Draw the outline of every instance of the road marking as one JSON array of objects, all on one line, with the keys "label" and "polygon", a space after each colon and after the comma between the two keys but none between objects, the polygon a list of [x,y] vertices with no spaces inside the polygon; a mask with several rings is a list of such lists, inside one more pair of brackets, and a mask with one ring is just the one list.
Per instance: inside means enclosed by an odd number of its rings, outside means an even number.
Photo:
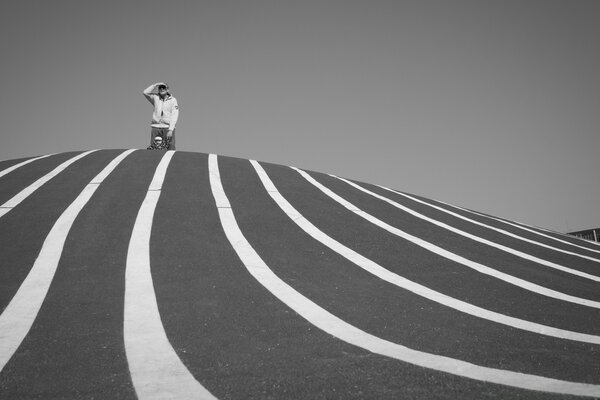
[{"label": "road marking", "polygon": [[[75,219],[94,193],[101,182],[95,177],[82,191],[57,220],[45,240],[39,254],[30,271],[11,301],[0,316],[0,372],[17,349],[29,331],[38,313],[45,298],[57,268],[67,236]],[[119,155],[109,164],[104,169],[98,176],[106,176],[126,157],[135,150],[128,150]]]},{"label": "road marking", "polygon": [[12,166],[2,171],[0,171],[0,177],[1,177],[21,167],[37,160],[45,158],[50,156],[54,154],[46,154],[48,155],[43,155],[38,157],[27,160]]},{"label": "road marking", "polygon": [[[551,236],[538,231],[539,230],[564,236],[569,236],[564,234],[547,229],[533,226],[520,222],[509,221],[501,218],[495,217],[471,210],[438,200],[434,200],[437,202],[445,205],[468,213],[497,221],[502,223],[552,240],[575,247],[597,253],[600,253],[600,250],[593,249]],[[380,185],[380,187],[391,192],[403,195],[403,193]],[[599,246],[600,242],[588,242],[592,245]],[[574,236],[569,238],[583,240]]]},{"label": "road marking", "polygon": [[[544,228],[531,226],[523,223],[516,223],[499,218],[490,216],[447,203],[439,202],[458,209],[472,214],[477,215],[503,223],[526,231],[552,240],[582,249],[597,253],[600,253],[600,250],[594,249],[576,244],[538,231],[541,230],[549,233],[558,234],[564,236],[568,236],[568,235],[561,233],[552,231]],[[586,241],[575,236],[570,236],[573,239],[583,241],[594,246],[600,246],[600,242]]]},{"label": "road marking", "polygon": [[[250,161],[254,167],[266,190],[281,209],[298,225],[312,237],[346,258],[368,272],[387,282],[435,302],[473,316],[515,328],[535,333],[558,338],[594,344],[600,344],[600,336],[561,329],[509,316],[482,308],[446,295],[400,276],[384,268],[378,264],[340,243],[326,234],[311,223],[303,216],[281,195],[260,164],[255,161]],[[213,186],[218,187],[217,182]]]},{"label": "road marking", "polygon": [[[311,236],[358,266],[385,281],[433,301],[471,315],[505,325],[539,334],[576,341],[595,344],[600,344],[600,336],[593,335],[556,328],[512,317],[485,309],[443,294],[393,273],[371,260],[363,256],[332,238],[312,224],[303,216],[282,196],[260,164],[255,161],[250,161],[266,189],[278,206],[298,225]],[[348,208],[353,206],[347,203]]]},{"label": "road marking", "polygon": [[12,198],[0,206],[0,217],[4,216],[7,213],[28,197],[30,195],[73,163],[89,154],[99,150],[91,150],[80,154],[62,163],[53,170],[36,181],[24,189]]},{"label": "road marking", "polygon": [[[533,244],[560,252],[590,260],[596,262],[600,262],[600,259],[561,249],[532,240],[512,233],[505,230],[488,225],[435,205],[404,193],[379,185],[380,188],[402,196],[412,200],[469,222],[498,232],[505,235]],[[445,203],[441,202],[440,203],[478,215],[493,219],[539,235],[545,237],[567,244],[594,252],[600,253],[600,251],[581,246],[531,230],[513,223],[488,216]],[[360,186],[352,182],[334,175],[330,175],[345,182],[358,189],[375,196],[401,209],[405,209],[405,207],[396,203],[391,200],[379,195],[375,194]]]},{"label": "road marking", "polygon": [[435,254],[461,264],[479,272],[541,295],[577,304],[600,309],[600,302],[582,298],[570,295],[547,288],[496,270],[479,263],[467,259],[407,233],[382,221],[358,208],[319,183],[303,171],[296,169],[302,176],[334,200],[363,218],[395,235],[407,240]]},{"label": "road marking", "polygon": [[[334,175],[330,175],[361,191],[390,204],[416,217],[436,225],[442,228],[473,240],[536,263],[571,274],[579,276],[593,281],[600,282],[600,277],[560,265],[522,252],[494,242],[481,238],[419,213],[390,199],[373,192],[355,183],[343,178],[338,177]],[[560,249],[527,239],[503,230],[486,225],[436,206],[428,204],[411,196],[396,192],[398,194],[452,215],[477,225],[491,229],[520,240],[560,252],[579,257],[600,263],[599,259]],[[294,168],[299,172],[301,170]]]},{"label": "road marking", "polygon": [[[302,295],[274,274],[252,247],[243,234],[238,226],[232,209],[227,207],[218,207],[221,223],[228,239],[249,272],[255,279],[281,301],[318,328],[346,342],[369,351],[415,365],[467,378],[531,390],[585,396],[600,396],[600,386],[591,384],[564,381],[540,376],[479,366],[464,361],[414,350],[392,342],[384,340],[361,330],[335,316]],[[209,154],[210,183],[216,198],[224,195],[219,173],[217,155]],[[255,161],[251,161],[256,168],[263,169]],[[270,190],[270,194],[277,196],[277,192]],[[266,188],[270,180],[265,183]]]},{"label": "road marking", "polygon": [[151,399],[216,399],[193,376],[182,362],[171,345],[162,324],[153,285],[150,261],[150,239],[155,209],[159,199],[167,168],[175,151],[167,151],[158,166],[136,219],[129,245],[126,264],[126,279],[124,319],[124,339],[127,358],[132,379],[138,398],[142,400]]},{"label": "road marking", "polygon": [[482,216],[486,218],[498,221],[544,237],[579,248],[598,253],[600,253],[600,250],[594,249],[584,246],[578,245],[574,243],[541,233],[540,230],[548,233],[557,235],[587,244],[593,247],[600,247],[600,242],[592,241],[581,238],[580,237],[540,227],[529,225],[522,222],[515,221],[511,221],[504,219],[487,215],[446,203],[440,201],[440,203],[459,209],[461,209],[469,213]]}]

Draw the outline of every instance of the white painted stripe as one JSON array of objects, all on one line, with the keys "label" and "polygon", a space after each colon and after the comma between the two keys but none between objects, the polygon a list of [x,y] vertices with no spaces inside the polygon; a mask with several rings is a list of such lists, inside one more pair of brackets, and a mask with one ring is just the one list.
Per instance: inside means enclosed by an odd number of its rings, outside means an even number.
[{"label": "white painted stripe", "polygon": [[[333,315],[296,291],[273,273],[248,242],[239,228],[231,208],[219,208],[218,211],[224,231],[234,249],[252,276],[276,297],[316,327],[346,342],[371,352],[423,367],[467,378],[531,390],[586,396],[600,396],[600,386],[589,384],[565,381],[534,375],[480,366],[460,360],[419,351],[382,339],[363,331]],[[212,153],[209,157],[209,168],[214,171],[218,168],[217,156]],[[262,169],[256,162],[252,161],[254,166]],[[219,176],[218,172],[213,175],[215,180]],[[276,191],[271,194],[277,195]]]},{"label": "white painted stripe", "polygon": [[549,297],[577,304],[600,309],[600,302],[573,296],[544,287],[493,269],[482,264],[467,259],[407,233],[382,221],[359,209],[355,206],[319,183],[303,171],[297,170],[302,176],[334,200],[363,218],[395,235],[407,240],[425,249],[450,260],[461,264],[479,272],[496,278],[530,291]]},{"label": "white painted stripe", "polygon": [[120,155],[113,160],[89,183],[94,184],[99,184],[103,182],[106,178],[123,159],[135,151],[137,149],[131,149],[125,151]]},{"label": "white painted stripe", "polygon": [[512,327],[536,333],[559,338],[589,343],[598,344],[600,337],[593,335],[560,329],[508,316],[478,307],[435,291],[398,275],[384,268],[380,265],[338,242],[320,230],[305,218],[280,194],[260,164],[255,161],[250,161],[254,167],[265,188],[269,188],[268,192],[281,209],[297,224],[307,233],[314,238],[365,270],[385,281],[443,305],[474,316]]},{"label": "white painted stripe", "polygon": [[[284,212],[309,235],[346,258],[368,272],[387,282],[435,302],[473,316],[512,327],[548,336],[564,339],[594,344],[600,344],[600,336],[592,335],[552,327],[512,317],[482,308],[443,294],[391,272],[373,261],[346,247],[320,230],[299,213],[278,191],[260,164],[255,161],[250,161],[254,167],[261,181],[273,199]],[[217,187],[218,183],[216,179],[212,187]]]},{"label": "white painted stripe", "polygon": [[166,173],[167,168],[175,152],[176,151],[170,150],[165,153],[158,166],[151,182],[148,190],[161,190],[163,185]]},{"label": "white painted stripe", "polygon": [[[475,241],[498,249],[521,258],[555,269],[574,275],[598,282],[600,282],[600,277],[560,265],[528,254],[482,238],[456,228],[437,220],[428,217],[415,211],[392,200],[371,191],[357,184],[346,179],[330,175],[363,192],[388,203],[418,218],[426,221],[452,232]],[[589,257],[575,253],[569,252],[520,237],[509,232],[494,228],[451,212],[442,208],[428,204],[410,196],[398,193],[411,199],[448,213],[478,225],[495,230],[506,235],[537,245],[564,253],[588,259],[589,260],[600,263],[600,259]],[[302,170],[303,176],[307,175]],[[294,168],[299,172],[301,170]]]},{"label": "white painted stripe", "polygon": [[[600,250],[592,249],[588,247],[579,245],[538,231],[538,230],[542,230],[546,232],[563,235],[566,236],[566,235],[546,229],[529,225],[522,223],[516,223],[499,218],[487,215],[441,201],[437,200],[440,203],[469,213],[497,221],[543,237],[568,245],[600,254]],[[591,244],[596,245],[600,245],[600,243],[594,242],[588,242]],[[391,189],[387,189],[397,193],[402,193]],[[573,236],[572,238],[575,239],[583,240]]]},{"label": "white painted stripe", "polygon": [[0,171],[0,177],[1,177],[21,167],[37,160],[39,160],[50,156],[54,154],[46,154],[48,155],[43,155],[38,157],[27,160],[12,166],[2,171]]},{"label": "white painted stripe", "polygon": [[0,206],[4,212],[0,212],[0,217],[2,216],[12,209],[34,192],[65,169],[70,165],[75,162],[93,152],[98,150],[91,150],[80,154],[66,161],[58,166],[53,170],[36,181],[20,192],[12,198]]},{"label": "white painted stripe", "polygon": [[214,196],[217,208],[231,208],[230,203],[224,191],[220,177],[220,173],[218,168],[216,166],[216,156],[210,153],[209,158],[209,163],[211,167],[209,169],[209,179],[213,195]]},{"label": "white painted stripe", "polygon": [[[549,233],[556,234],[574,239],[583,240],[574,236],[571,236],[544,228],[530,225],[522,222],[515,221],[511,221],[501,218],[488,215],[439,200],[434,200],[434,201],[471,214],[481,216],[485,218],[494,220],[510,226],[512,226],[531,233],[565,244],[575,247],[591,251],[592,252],[600,253],[600,250],[590,249],[589,247],[583,246],[542,233],[542,231]],[[383,188],[399,194],[403,194],[401,192],[381,186]],[[600,246],[600,243],[596,242],[591,242],[585,241],[586,243]]]},{"label": "white painted stripe", "polygon": [[142,400],[151,399],[214,399],[212,395],[195,379],[179,358],[169,341],[162,323],[153,286],[150,261],[150,240],[155,209],[161,194],[162,185],[167,168],[174,152],[169,150],[163,157],[157,168],[152,182],[137,215],[129,245],[126,264],[126,279],[124,321],[124,334],[125,348],[131,376],[138,398]]},{"label": "white painted stripe", "polygon": [[[2,370],[19,346],[29,331],[41,307],[56,271],[61,256],[65,241],[73,223],[80,211],[87,203],[98,187],[99,181],[95,178],[82,191],[57,220],[45,240],[39,254],[26,278],[13,298],[4,311],[0,316],[0,370]],[[107,176],[132,150],[121,154],[99,174]]]},{"label": "white painted stripe", "polygon": [[[543,231],[548,233],[557,235],[577,241],[591,245],[594,247],[600,246],[600,242],[592,241],[588,240],[575,236],[565,233],[537,226],[529,225],[522,222],[516,221],[510,221],[495,217],[485,215],[481,214],[483,216],[503,222],[509,225],[520,224],[521,226],[515,225],[525,230],[526,227],[540,231]],[[577,245],[568,241],[563,240],[550,236],[546,236],[557,241],[572,245],[576,247],[588,250],[595,252],[600,252],[600,250],[591,249],[588,247]],[[531,231],[545,237],[541,232]],[[480,214],[473,211],[467,210],[466,211],[476,214]]]},{"label": "white painted stripe", "polygon": [[[381,188],[427,206],[438,210],[473,224],[493,230],[507,236],[539,246],[563,253],[586,259],[600,263],[600,259],[583,255],[583,254],[572,252],[558,248],[517,235],[502,229],[491,226],[469,218],[441,207],[435,205],[421,200],[417,198],[401,192],[393,190],[383,186],[379,186]],[[331,175],[365,192],[373,195],[403,210],[407,208],[385,197],[377,195],[358,185],[345,179],[332,175]],[[420,216],[415,211],[413,215]],[[597,277],[593,280],[600,280],[600,277]]]}]

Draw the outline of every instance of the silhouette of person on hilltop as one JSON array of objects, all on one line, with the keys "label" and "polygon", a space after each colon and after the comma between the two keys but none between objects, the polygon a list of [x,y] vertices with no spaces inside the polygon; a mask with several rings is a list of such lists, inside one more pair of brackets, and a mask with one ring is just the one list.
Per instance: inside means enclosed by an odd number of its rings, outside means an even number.
[{"label": "silhouette of person on hilltop", "polygon": [[166,150],[175,150],[175,129],[179,114],[179,108],[177,100],[169,91],[169,86],[163,82],[158,82],[151,85],[142,92],[154,107],[152,118],[151,126],[150,145],[149,149],[155,147],[155,138],[158,136],[162,138],[163,146],[168,146]]}]

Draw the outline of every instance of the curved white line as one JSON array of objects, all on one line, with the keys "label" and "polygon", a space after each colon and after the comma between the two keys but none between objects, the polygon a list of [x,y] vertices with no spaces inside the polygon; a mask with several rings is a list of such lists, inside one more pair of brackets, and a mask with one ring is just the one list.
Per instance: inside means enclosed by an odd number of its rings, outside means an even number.
[{"label": "curved white line", "polygon": [[21,167],[37,160],[45,158],[50,156],[54,154],[48,154],[46,155],[38,156],[38,157],[27,160],[12,166],[2,171],[0,171],[0,177],[1,177]]},{"label": "curved white line", "polygon": [[[467,378],[531,390],[585,396],[600,396],[600,386],[589,384],[565,381],[539,376],[479,366],[468,362],[414,350],[398,344],[384,340],[361,330],[333,315],[296,291],[273,273],[247,241],[236,222],[232,209],[227,207],[219,207],[218,210],[223,228],[232,246],[252,276],[276,297],[316,327],[346,342],[374,353],[382,355],[419,366]],[[216,154],[210,154],[209,159],[211,189],[220,196],[223,191],[220,181]],[[252,161],[254,166],[259,165]]]},{"label": "curved white line", "polygon": [[166,170],[175,151],[167,151],[158,166],[145,198],[139,210],[132,233],[129,245],[126,264],[126,280],[124,314],[124,336],[125,348],[131,376],[138,398],[142,400],[151,399],[216,399],[213,395],[198,382],[184,365],[169,342],[161,320],[153,285],[150,263],[150,239],[155,208],[159,199]]},{"label": "curved white line", "polygon": [[549,233],[556,234],[576,240],[581,241],[594,246],[600,246],[600,242],[588,241],[584,239],[577,237],[543,228],[525,224],[521,222],[517,223],[495,217],[490,216],[470,210],[442,202],[441,203],[470,213],[501,222],[508,225],[513,226],[518,228],[553,240],[562,243],[582,249],[597,253],[600,253],[600,250],[594,249],[567,241],[553,236],[547,235],[537,230],[541,230]]},{"label": "curved white line", "polygon": [[[574,275],[598,282],[600,282],[600,277],[560,265],[525,253],[491,241],[487,240],[451,226],[442,222],[426,216],[415,211],[392,200],[371,191],[355,183],[343,178],[334,175],[330,175],[361,191],[390,204],[416,217],[438,226],[442,228],[483,244],[490,246],[524,259],[555,269]],[[491,229],[514,238],[518,239],[540,246],[567,254],[576,256],[596,262],[600,263],[600,259],[594,258],[560,249],[527,239],[503,230],[486,225],[436,206],[428,204],[410,196],[395,192],[398,194],[452,215],[477,225]]]},{"label": "curved white line", "polygon": [[[508,316],[473,305],[443,294],[400,276],[384,268],[378,264],[340,243],[326,234],[311,223],[303,216],[281,195],[260,164],[255,161],[251,161],[266,190],[282,210],[298,225],[311,236],[365,270],[390,283],[441,304],[471,315],[516,328],[536,333],[559,338],[589,343],[598,344],[599,336],[560,329]],[[364,217],[369,215],[355,208],[352,210]],[[352,209],[352,205],[346,201],[346,206]],[[378,221],[374,221],[368,220],[374,223]]]},{"label": "curved white line", "polygon": [[30,195],[73,163],[78,160],[97,150],[91,150],[80,154],[62,163],[53,170],[36,181],[24,189],[16,195],[0,206],[0,217],[6,214]]},{"label": "curved white line", "polygon": [[467,259],[407,233],[382,221],[363,211],[319,183],[303,171],[296,169],[302,176],[330,197],[348,209],[372,223],[427,250],[450,260],[461,264],[479,272],[496,278],[522,288],[542,295],[577,304],[600,309],[600,302],[582,298],[570,295],[550,289],[544,287],[493,269],[484,265]]},{"label": "curved white line", "polygon": [[[379,186],[381,188],[427,206],[438,210],[468,222],[500,233],[504,235],[555,251],[600,263],[600,259],[573,252],[555,247],[539,242],[517,235],[502,229],[491,226],[469,218],[441,207],[428,203],[410,195],[387,188],[383,186]],[[401,209],[407,208],[401,205],[400,205],[392,200],[376,194],[348,180],[332,175],[331,175],[365,192],[373,195]],[[600,280],[600,277],[597,277],[593,280]],[[498,245],[500,248],[504,246]],[[592,251],[596,250],[590,249]]]},{"label": "curved white line", "polygon": [[600,336],[576,332],[553,327],[512,317],[476,306],[441,293],[400,276],[388,270],[371,260],[350,249],[329,236],[312,224],[303,216],[281,195],[260,164],[255,161],[250,161],[254,167],[266,190],[280,208],[301,228],[312,237],[368,272],[387,282],[445,306],[470,315],[515,328],[558,338],[594,344],[600,344]]},{"label": "curved white line", "polygon": [[[600,259],[565,250],[541,243],[512,233],[505,230],[488,225],[435,205],[424,201],[404,193],[379,185],[380,188],[402,196],[435,209],[477,225],[496,231],[500,233],[529,243],[560,252],[600,263]],[[488,218],[497,220],[506,224],[514,226],[523,230],[567,244],[593,252],[600,253],[600,251],[581,246],[556,238],[532,230],[507,221],[492,217],[445,203],[441,202],[440,203],[468,212]],[[331,175],[368,193],[369,191],[345,179]],[[386,199],[390,204],[395,203],[391,199]],[[403,206],[397,207],[402,208]],[[374,196],[378,197],[379,195]]]},{"label": "curved white line", "polygon": [[[87,203],[96,190],[101,180],[94,178],[82,191],[57,220],[45,240],[39,254],[26,278],[13,298],[0,317],[0,370],[2,370],[19,346],[29,331],[42,305],[56,271],[61,256],[65,241],[73,223],[81,210]],[[124,152],[114,159],[99,175],[107,175],[126,157],[135,150],[130,150]]]},{"label": "curved white line", "polygon": [[[597,253],[600,253],[600,250],[593,249],[551,236],[538,231],[536,230],[542,230],[551,233],[561,234],[550,230],[525,224],[521,222],[517,223],[498,218],[474,211],[448,203],[442,201],[436,200],[437,202],[463,211],[472,214],[497,221],[507,225],[512,226],[517,228],[552,240],[575,247]],[[382,188],[398,194],[404,194],[398,191],[381,186]],[[600,243],[594,242],[589,243],[595,245],[600,245]],[[575,236],[573,239],[577,239]],[[567,236],[562,234],[560,235]]]}]

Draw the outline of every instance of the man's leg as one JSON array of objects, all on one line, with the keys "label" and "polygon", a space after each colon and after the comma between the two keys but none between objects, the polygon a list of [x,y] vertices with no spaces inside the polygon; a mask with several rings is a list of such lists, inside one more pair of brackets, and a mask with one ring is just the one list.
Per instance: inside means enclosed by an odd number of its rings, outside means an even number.
[{"label": "man's leg", "polygon": [[[175,135],[176,131],[174,130],[172,134],[170,146],[169,150],[176,150]],[[165,136],[166,138],[166,134],[165,132]]]}]

